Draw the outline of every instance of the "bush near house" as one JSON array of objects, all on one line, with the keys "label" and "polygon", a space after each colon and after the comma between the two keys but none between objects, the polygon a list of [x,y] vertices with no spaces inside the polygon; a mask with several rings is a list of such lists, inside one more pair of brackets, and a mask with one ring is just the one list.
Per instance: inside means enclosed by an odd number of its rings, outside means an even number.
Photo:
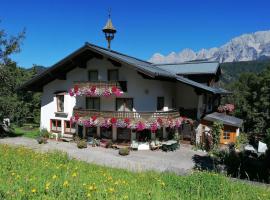
[{"label": "bush near house", "polygon": [[18,147],[10,147],[6,145],[0,145],[0,199],[93,199],[216,199],[270,199],[270,189],[263,186],[249,185],[245,183],[231,180],[225,176],[204,172],[196,172],[187,176],[178,176],[173,174],[149,172],[133,173],[125,170],[115,169],[90,164],[80,161],[69,159],[67,155],[59,152],[42,154],[26,148]]}]

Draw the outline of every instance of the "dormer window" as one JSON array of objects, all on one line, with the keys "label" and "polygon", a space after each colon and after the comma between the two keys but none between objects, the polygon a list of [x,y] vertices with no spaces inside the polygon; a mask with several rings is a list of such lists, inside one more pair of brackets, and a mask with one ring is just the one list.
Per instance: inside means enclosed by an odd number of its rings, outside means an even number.
[{"label": "dormer window", "polygon": [[57,112],[64,112],[64,94],[57,94],[56,97],[57,108]]},{"label": "dormer window", "polygon": [[109,69],[108,72],[108,81],[118,81],[119,79],[119,73],[117,69]]}]

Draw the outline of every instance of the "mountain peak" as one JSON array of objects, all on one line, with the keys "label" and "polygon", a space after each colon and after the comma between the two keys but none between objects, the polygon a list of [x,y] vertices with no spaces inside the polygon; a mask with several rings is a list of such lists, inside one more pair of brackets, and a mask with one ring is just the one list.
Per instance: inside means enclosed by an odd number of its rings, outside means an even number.
[{"label": "mountain peak", "polygon": [[196,53],[191,49],[184,49],[178,53],[173,52],[165,56],[159,53],[155,53],[149,60],[150,62],[157,63],[171,63],[184,62],[194,60],[206,60],[224,62],[245,61],[256,60],[261,58],[270,57],[270,30],[266,31],[258,31],[254,33],[246,34],[241,35],[230,40],[230,41],[218,48],[202,49]]}]

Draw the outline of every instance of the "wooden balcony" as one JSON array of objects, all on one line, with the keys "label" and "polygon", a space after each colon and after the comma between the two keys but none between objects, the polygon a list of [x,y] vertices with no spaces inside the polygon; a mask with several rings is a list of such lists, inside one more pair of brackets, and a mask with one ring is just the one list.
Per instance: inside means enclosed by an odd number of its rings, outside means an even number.
[{"label": "wooden balcony", "polygon": [[143,119],[145,120],[159,118],[170,118],[174,119],[175,118],[180,117],[180,116],[179,112],[175,110],[165,111],[142,112],[122,111],[95,111],[86,109],[82,109],[74,108],[73,110],[73,114],[78,116],[81,117],[89,117],[94,116],[106,118],[114,118],[112,117],[119,119],[129,118],[130,119]]},{"label": "wooden balcony", "polygon": [[85,82],[79,81],[75,81],[74,83],[74,87],[75,85],[79,88],[85,88],[85,87],[89,88],[93,86],[100,88],[100,89],[105,88],[116,86],[116,87],[121,88],[122,91],[125,92],[127,91],[127,81],[98,81],[94,82],[86,81]]}]

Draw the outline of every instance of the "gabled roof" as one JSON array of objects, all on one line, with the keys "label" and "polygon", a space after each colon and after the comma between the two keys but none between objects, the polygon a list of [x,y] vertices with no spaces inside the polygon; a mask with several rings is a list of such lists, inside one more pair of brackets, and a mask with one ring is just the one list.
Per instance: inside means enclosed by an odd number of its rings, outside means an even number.
[{"label": "gabled roof", "polygon": [[184,75],[203,74],[217,74],[220,69],[219,64],[219,62],[213,61],[215,62],[205,61],[192,61],[188,62],[173,64],[155,64],[155,66],[161,69],[165,70],[174,74],[180,75]]},{"label": "gabled roof", "polygon": [[72,53],[43,72],[35,76],[30,80],[23,84],[19,89],[37,91],[41,91],[42,87],[55,79],[64,79],[67,72],[77,67],[81,67],[90,59],[94,57],[101,58],[105,57],[114,61],[118,62],[123,63],[152,78],[164,78],[175,81],[179,81],[183,83],[202,90],[215,94],[225,94],[229,93],[225,90],[211,87],[205,85],[177,75],[170,71],[146,61],[129,56],[124,54],[89,43],[85,43],[85,45],[80,48]]},{"label": "gabled roof", "polygon": [[237,127],[241,127],[243,123],[243,120],[233,116],[227,115],[223,113],[214,112],[210,114],[208,114],[202,119],[213,122],[216,121],[221,121],[223,124],[232,126]]}]

